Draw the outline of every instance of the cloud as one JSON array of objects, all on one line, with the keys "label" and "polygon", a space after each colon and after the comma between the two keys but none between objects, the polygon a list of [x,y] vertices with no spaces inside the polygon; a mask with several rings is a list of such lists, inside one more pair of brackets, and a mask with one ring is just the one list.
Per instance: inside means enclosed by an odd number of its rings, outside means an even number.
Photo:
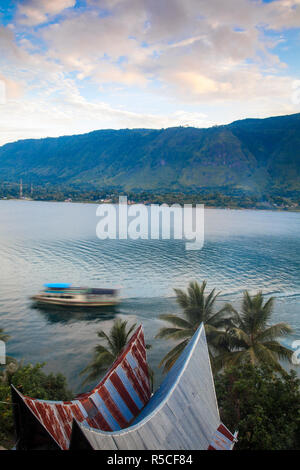
[{"label": "cloud", "polygon": [[300,24],[300,0],[277,0],[275,1],[264,5],[264,20],[266,27],[276,30],[282,30],[294,28],[299,28]]},{"label": "cloud", "polygon": [[0,27],[0,80],[5,81],[8,91],[7,120],[1,120],[7,140],[17,136],[18,127],[22,136],[54,135],[83,132],[102,127],[156,127],[190,123],[197,126],[230,121],[242,117],[297,112],[297,107],[291,100],[294,77],[290,76],[287,65],[275,52],[275,47],[283,39],[281,33],[290,28],[300,28],[300,0],[277,0],[267,3],[260,0],[187,0],[87,0],[88,7],[73,8],[76,0],[24,0],[18,5],[15,23],[9,27]]},{"label": "cloud", "polygon": [[20,50],[16,44],[15,41],[15,36],[13,31],[7,27],[1,26],[0,27],[0,57],[4,58],[5,57],[9,60],[14,60],[20,58],[21,54]]},{"label": "cloud", "polygon": [[20,98],[23,94],[24,89],[23,88],[22,84],[15,81],[7,77],[0,73],[0,82],[4,83],[4,93],[5,93],[3,101],[6,101],[10,99],[16,99]]},{"label": "cloud", "polygon": [[[259,61],[277,67],[283,66],[277,56],[271,52],[275,42],[266,41],[257,27],[258,22],[265,22],[266,12],[275,3],[282,3],[282,0],[266,5],[261,2],[255,2],[247,0],[228,0],[228,4],[217,0],[213,2],[188,0],[184,2],[177,0],[167,0],[160,2],[149,0],[123,0],[108,2],[102,1],[91,3],[108,11],[107,15],[99,16],[99,10],[91,10],[69,15],[64,21],[44,28],[42,37],[48,45],[50,57],[59,62],[69,71],[78,72],[79,78],[90,77],[101,85],[112,82],[127,85],[137,84],[143,86],[153,80],[161,80],[166,84],[181,83],[189,96],[188,86],[192,82],[193,94],[203,95],[203,90],[215,89],[226,92],[227,86],[215,86],[214,82],[219,79],[220,73],[215,76],[217,67],[231,69],[236,74],[240,73],[236,65],[247,64],[251,71],[250,61],[256,67]],[[278,5],[272,11],[278,12]]]},{"label": "cloud", "polygon": [[[136,86],[144,88],[150,87],[153,82],[159,83],[157,90],[172,97],[177,96],[181,101],[199,103],[213,99],[220,101],[238,99],[250,100],[254,97],[271,96],[275,92],[286,97],[285,89],[289,88],[292,79],[281,74],[285,65],[272,50],[278,41],[266,39],[257,25],[265,24],[268,18],[268,28],[280,17],[284,1],[280,0],[267,4],[259,1],[239,0],[230,0],[226,3],[216,0],[209,2],[202,0],[166,0],[162,3],[151,0],[123,0],[105,1],[101,0],[90,2],[96,9],[69,14],[62,22],[50,25],[43,29],[42,36],[48,45],[48,59],[61,63],[65,71],[77,73],[77,77],[81,80],[88,77],[102,88],[105,85]],[[99,8],[107,13],[99,16]],[[293,2],[290,0],[288,10]]]},{"label": "cloud", "polygon": [[17,21],[23,24],[31,26],[41,24],[46,22],[52,17],[60,13],[67,8],[75,6],[77,0],[25,0],[18,5]]},{"label": "cloud", "polygon": [[77,134],[104,128],[159,128],[183,125],[187,125],[199,127],[207,127],[213,124],[203,113],[189,112],[180,109],[171,115],[130,112],[119,108],[115,108],[105,102],[89,102],[76,93],[68,92],[57,101],[44,99],[37,100],[33,103],[25,99],[21,102],[10,100],[7,105],[2,107],[6,112],[2,113],[0,104],[0,124],[1,128],[0,145],[22,139]]}]

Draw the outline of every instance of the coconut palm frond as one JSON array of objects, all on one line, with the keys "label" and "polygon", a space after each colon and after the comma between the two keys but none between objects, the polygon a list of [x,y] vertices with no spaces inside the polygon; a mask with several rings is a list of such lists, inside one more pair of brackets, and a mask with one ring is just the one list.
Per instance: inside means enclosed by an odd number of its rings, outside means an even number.
[{"label": "coconut palm frond", "polygon": [[110,337],[102,330],[101,330],[97,332],[97,336],[101,339],[104,339],[107,343],[111,351],[113,351],[114,347],[114,345]]},{"label": "coconut palm frond", "polygon": [[270,341],[262,343],[264,344],[262,345],[267,348],[271,351],[281,360],[286,360],[290,361],[293,355],[294,351],[289,349],[282,345],[277,341]]},{"label": "coconut palm frond", "polygon": [[191,323],[184,319],[176,315],[172,314],[163,314],[159,316],[160,319],[168,322],[180,328],[192,328],[192,327]]},{"label": "coconut palm frond", "polygon": [[106,353],[110,355],[112,358],[113,356],[113,355],[105,346],[98,344],[100,345],[95,346],[94,351],[95,349],[95,355],[96,357],[100,354]]},{"label": "coconut palm frond", "polygon": [[106,342],[107,346],[100,344],[97,345],[94,350],[94,356],[90,364],[85,367],[80,373],[80,375],[88,374],[82,384],[85,384],[95,380],[113,364],[128,342],[134,329],[136,328],[136,324],[134,324],[128,328],[128,322],[120,319],[116,319],[113,324],[113,325],[108,334],[101,330],[97,332],[98,337]]},{"label": "coconut palm frond", "polygon": [[80,373],[80,375],[84,375],[86,373],[95,369],[99,370],[99,371],[106,368],[107,364],[111,364],[114,360],[114,358],[112,354],[108,351],[107,350],[103,350],[103,351],[99,353],[95,353],[94,357],[92,362],[83,369]]},{"label": "coconut palm frond", "polygon": [[228,312],[232,312],[233,315],[231,319],[232,325],[229,322],[227,331],[228,335],[225,342],[225,351],[227,346],[229,350],[218,359],[219,364],[232,364],[233,356],[240,363],[247,361],[255,365],[260,364],[265,364],[270,366],[275,370],[284,373],[283,369],[279,361],[285,359],[291,359],[293,352],[289,350],[279,343],[276,339],[291,333],[293,329],[287,324],[282,322],[274,325],[269,325],[274,305],[274,300],[272,297],[264,303],[264,298],[261,291],[252,296],[245,290],[240,313],[229,305],[227,305]]},{"label": "coconut palm frond", "polygon": [[137,324],[135,322],[128,330],[126,335],[127,343],[129,339],[130,339],[131,335],[136,328]]},{"label": "coconut palm frond", "polygon": [[209,313],[210,314],[216,301],[220,294],[220,292],[215,293],[215,289],[213,289],[207,296],[205,299],[204,304],[205,311]]},{"label": "coconut palm frond", "polygon": [[189,305],[189,301],[188,296],[185,292],[180,289],[174,289],[176,296],[176,300],[182,309],[186,309]]},{"label": "coconut palm frond", "polygon": [[173,339],[174,337],[174,335],[176,335],[180,333],[185,330],[178,328],[165,327],[160,329],[156,336],[156,338],[162,338]]},{"label": "coconut palm frond", "polygon": [[245,352],[243,351],[226,351],[222,353],[221,353],[214,357],[212,361],[214,370],[218,371],[224,368],[233,366],[237,364],[242,362],[246,362],[248,359],[245,358]]},{"label": "coconut palm frond", "polygon": [[169,371],[180,355],[185,348],[189,341],[190,340],[186,339],[180,343],[173,348],[170,352],[166,354],[162,360],[159,365],[164,367],[164,372],[165,372]]},{"label": "coconut palm frond", "polygon": [[[240,312],[234,308],[231,304],[227,303],[218,311],[214,311],[215,302],[220,293],[213,290],[205,295],[206,283],[205,281],[200,285],[196,282],[190,282],[186,291],[175,289],[177,300],[183,311],[181,317],[173,314],[163,315],[159,317],[173,326],[161,328],[156,337],[160,338],[188,340],[194,333],[200,324],[204,323],[207,339],[210,354],[216,366],[221,368],[239,363],[266,364],[271,365],[275,370],[283,371],[279,361],[283,359],[290,359],[293,353],[280,344],[276,339],[291,333],[291,327],[285,323],[270,325],[270,321],[274,305],[274,298],[269,298],[265,303],[263,293],[260,291],[253,295],[246,291],[244,292]],[[178,351],[182,351],[180,343],[165,356],[162,361],[166,369],[170,368],[178,356]]]},{"label": "coconut palm frond", "polygon": [[255,364],[264,364],[272,368],[276,371],[280,372],[284,371],[278,360],[278,356],[272,349],[268,347],[264,344],[256,344],[254,348],[253,348],[255,352],[255,360],[256,358]]},{"label": "coconut palm frond", "polygon": [[216,327],[220,328],[225,327],[230,324],[231,317],[228,317],[228,312],[225,306],[215,313],[212,313],[209,318],[207,322],[208,323],[215,326]]},{"label": "coconut palm frond", "polygon": [[291,334],[293,331],[291,327],[287,323],[281,322],[282,323],[275,324],[269,327],[262,331],[257,335],[257,340],[258,338],[260,342],[268,341]]},{"label": "coconut palm frond", "polygon": [[[177,302],[182,309],[182,315],[169,314],[160,316],[161,319],[171,324],[174,328],[162,327],[156,336],[158,338],[177,339],[190,339],[193,335],[202,322],[206,326],[218,327],[219,328],[228,326],[228,319],[226,322],[224,317],[226,312],[222,309],[217,312],[213,311],[216,300],[220,293],[216,293],[215,288],[206,295],[205,291],[207,283],[204,281],[200,284],[195,281],[189,283],[186,291],[179,289],[174,289],[176,296]],[[165,369],[171,366],[174,357],[173,352],[170,358],[167,354],[162,362],[163,364],[165,359],[169,361]]]},{"label": "coconut palm frond", "polygon": [[235,327],[231,327],[230,331],[232,342],[234,342],[235,338],[238,342],[238,344],[244,344],[246,347],[251,345],[251,339],[248,334],[248,333],[243,330],[243,329]]}]

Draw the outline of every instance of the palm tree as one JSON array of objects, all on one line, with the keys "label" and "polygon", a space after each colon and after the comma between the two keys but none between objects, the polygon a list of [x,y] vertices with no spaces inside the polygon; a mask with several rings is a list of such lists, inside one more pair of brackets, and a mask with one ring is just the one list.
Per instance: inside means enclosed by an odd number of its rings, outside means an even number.
[{"label": "palm tree", "polygon": [[215,303],[217,298],[220,293],[216,293],[214,288],[209,294],[205,295],[206,280],[200,285],[195,281],[189,284],[186,292],[180,289],[174,289],[177,298],[177,302],[183,310],[183,316],[179,316],[174,314],[165,314],[160,316],[161,319],[171,323],[172,327],[165,327],[161,328],[156,336],[158,338],[164,338],[176,340],[183,340],[172,349],[162,360],[160,365],[164,365],[164,372],[168,371],[173,365],[190,340],[201,323],[204,323],[211,358],[220,341],[219,336],[224,334],[220,329],[226,325],[226,319],[224,315],[227,310],[223,308],[215,312]]},{"label": "palm tree", "polygon": [[88,374],[83,384],[85,384],[98,378],[100,374],[103,374],[117,358],[128,342],[132,333],[136,326],[136,323],[132,325],[128,330],[127,327],[127,321],[123,321],[120,319],[116,319],[108,335],[102,330],[98,331],[97,335],[107,343],[107,347],[100,344],[95,347],[94,357],[92,361],[80,374]]},{"label": "palm tree", "polygon": [[227,329],[227,335],[223,336],[223,352],[214,360],[219,368],[227,366],[249,362],[254,365],[265,364],[271,366],[275,371],[285,372],[278,361],[281,359],[286,359],[290,360],[293,352],[282,345],[277,339],[291,333],[292,329],[288,324],[283,322],[271,325],[269,323],[271,318],[274,304],[274,297],[264,303],[263,295],[261,291],[252,296],[245,290],[242,303],[241,313],[237,312],[229,303],[225,307],[231,314],[230,324]]}]

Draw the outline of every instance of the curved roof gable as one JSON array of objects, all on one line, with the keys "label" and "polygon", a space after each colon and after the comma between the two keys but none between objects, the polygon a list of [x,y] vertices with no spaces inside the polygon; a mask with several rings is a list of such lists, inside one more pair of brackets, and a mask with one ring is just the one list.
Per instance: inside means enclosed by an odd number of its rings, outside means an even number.
[{"label": "curved roof gable", "polygon": [[74,428],[74,433],[82,432],[93,449],[118,450],[141,450],[145,449],[154,450],[160,449],[165,450],[174,449],[201,450],[208,449],[217,429],[221,425],[210,362],[204,327],[202,324],[168,374],[162,384],[130,427],[119,431],[107,432],[96,430],[84,423],[78,423]]},{"label": "curved roof gable", "polygon": [[[72,423],[74,419],[81,423],[91,426],[96,429],[102,429],[106,431],[114,431],[128,426],[148,402],[151,394],[144,337],[142,326],[140,326],[133,335],[126,347],[98,385],[90,392],[82,394],[72,401],[47,401],[30,398],[23,395],[15,389],[19,397],[62,450],[68,449],[72,430]],[[23,414],[19,413],[18,420],[22,420]]]}]

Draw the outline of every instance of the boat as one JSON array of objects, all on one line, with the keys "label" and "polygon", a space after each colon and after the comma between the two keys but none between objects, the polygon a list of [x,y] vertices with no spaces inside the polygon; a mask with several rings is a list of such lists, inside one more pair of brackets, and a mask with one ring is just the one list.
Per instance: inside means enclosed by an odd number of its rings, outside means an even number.
[{"label": "boat", "polygon": [[120,303],[119,290],[117,289],[99,288],[77,287],[73,287],[72,284],[64,283],[48,283],[44,285],[44,290],[30,298],[30,299],[39,304],[57,305],[64,306],[89,307],[114,306]]}]

